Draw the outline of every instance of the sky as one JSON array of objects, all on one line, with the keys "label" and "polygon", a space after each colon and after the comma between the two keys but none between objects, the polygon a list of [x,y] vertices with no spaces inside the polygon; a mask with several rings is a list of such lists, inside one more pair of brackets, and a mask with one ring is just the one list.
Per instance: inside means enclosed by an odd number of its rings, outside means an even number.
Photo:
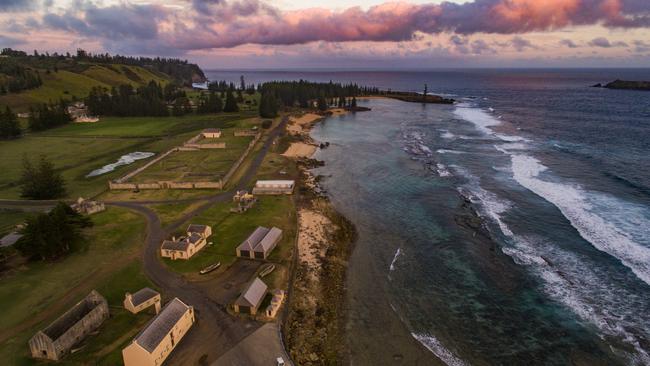
[{"label": "sky", "polygon": [[370,0],[73,0],[0,0],[0,46],[28,51],[75,52],[78,47],[94,53],[174,57],[185,58],[207,69],[291,69],[302,68],[391,69],[419,69],[477,67],[650,67],[650,0],[420,0],[400,1]]}]

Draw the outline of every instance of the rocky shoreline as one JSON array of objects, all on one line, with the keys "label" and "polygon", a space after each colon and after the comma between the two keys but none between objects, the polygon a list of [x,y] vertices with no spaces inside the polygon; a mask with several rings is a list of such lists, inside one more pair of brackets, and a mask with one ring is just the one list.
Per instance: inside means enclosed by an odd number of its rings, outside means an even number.
[{"label": "rocky shoreline", "polygon": [[406,102],[416,103],[433,104],[454,104],[456,100],[449,98],[445,98],[437,95],[433,95],[427,94],[426,96],[418,93],[410,92],[390,92],[385,94],[381,95],[383,97],[400,100]]},{"label": "rocky shoreline", "polygon": [[[295,363],[299,365],[342,365],[346,347],[344,333],[346,321],[345,304],[345,285],[347,265],[356,237],[356,230],[353,224],[334,209],[324,191],[318,184],[319,177],[313,175],[310,170],[323,164],[323,162],[309,156],[293,156],[300,172],[300,193],[297,197],[297,205],[299,222],[298,250],[291,296],[283,330],[288,352]],[[303,121],[300,133],[292,137],[291,146],[316,145],[308,133],[314,123],[323,118],[321,117],[308,122]]]}]

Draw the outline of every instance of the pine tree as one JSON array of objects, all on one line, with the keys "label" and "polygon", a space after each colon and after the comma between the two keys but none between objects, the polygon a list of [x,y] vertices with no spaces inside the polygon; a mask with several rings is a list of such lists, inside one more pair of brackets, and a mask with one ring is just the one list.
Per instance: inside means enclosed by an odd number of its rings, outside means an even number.
[{"label": "pine tree", "polygon": [[356,97],[353,97],[351,103],[350,107],[352,108],[350,109],[354,109],[353,110],[357,108],[357,102]]},{"label": "pine tree", "polygon": [[277,100],[272,92],[263,92],[261,96],[260,103],[259,112],[261,117],[266,118],[272,118],[277,117],[278,113],[278,105]]},{"label": "pine tree", "polygon": [[23,160],[23,172],[21,180],[21,196],[25,198],[41,200],[60,198],[66,194],[65,183],[61,175],[55,170],[54,165],[45,158],[45,156],[41,156],[38,166],[35,167],[26,157]]},{"label": "pine tree", "polygon": [[320,111],[325,111],[328,109],[328,105],[326,100],[322,95],[318,97],[317,102],[317,106]]},{"label": "pine tree", "polygon": [[7,105],[4,113],[0,114],[0,138],[14,138],[21,135],[21,131],[20,126],[17,117],[11,110]]},{"label": "pine tree", "polygon": [[233,94],[231,89],[229,89],[226,94],[226,100],[225,105],[223,109],[224,112],[238,112],[239,110],[236,99],[235,98]]}]

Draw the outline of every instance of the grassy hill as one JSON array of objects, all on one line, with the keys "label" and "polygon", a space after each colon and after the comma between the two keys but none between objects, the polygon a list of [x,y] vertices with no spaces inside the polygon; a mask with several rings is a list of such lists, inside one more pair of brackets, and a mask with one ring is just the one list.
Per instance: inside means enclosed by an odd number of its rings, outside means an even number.
[{"label": "grassy hill", "polygon": [[170,77],[162,73],[139,66],[111,64],[80,63],[82,67],[66,70],[59,69],[56,71],[36,68],[43,82],[41,86],[16,93],[10,93],[0,96],[0,106],[8,105],[14,110],[18,112],[26,111],[30,105],[52,101],[57,101],[62,98],[69,99],[73,97],[82,98],[86,97],[91,89],[96,86],[100,86],[108,88],[128,83],[135,87],[143,85],[152,80],[158,83],[164,84],[171,81]]}]

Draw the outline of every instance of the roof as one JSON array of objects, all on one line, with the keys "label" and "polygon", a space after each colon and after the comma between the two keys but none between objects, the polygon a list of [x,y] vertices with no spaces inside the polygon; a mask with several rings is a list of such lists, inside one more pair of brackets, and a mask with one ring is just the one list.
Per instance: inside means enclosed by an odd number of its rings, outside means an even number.
[{"label": "roof", "polygon": [[184,240],[192,244],[195,244],[204,239],[203,238],[203,237],[199,234],[194,232],[192,233]]},{"label": "roof", "polygon": [[145,302],[154,297],[159,296],[159,293],[152,289],[147,287],[146,287],[142,289],[141,289],[133,294],[131,296],[131,301],[134,306],[137,306]]},{"label": "roof", "polygon": [[255,247],[254,251],[263,251],[265,252],[273,247],[273,246],[282,235],[282,231],[276,227],[272,227],[267,233],[264,237]]},{"label": "roof", "polygon": [[186,251],[188,248],[190,244],[189,242],[185,240],[181,241],[176,241],[164,240],[161,246],[161,249],[167,250],[182,251]]},{"label": "roof", "polygon": [[267,291],[268,287],[263,281],[256,277],[248,286],[242,293],[240,297],[236,300],[235,305],[241,306],[258,307],[262,301]]},{"label": "roof", "polygon": [[208,128],[201,131],[204,133],[217,133],[221,132],[221,130],[217,128]]},{"label": "roof", "polygon": [[257,227],[253,233],[237,248],[240,250],[245,250],[252,251],[257,245],[266,235],[269,231],[269,229],[264,227]]},{"label": "roof", "polygon": [[187,305],[177,298],[175,298],[167,303],[160,313],[148,323],[148,325],[138,334],[134,340],[136,342],[143,348],[151,354],[155,349],[171,330],[191,307]]},{"label": "roof", "polygon": [[289,185],[293,186],[296,182],[293,180],[259,180],[255,183],[257,187],[262,186],[277,185],[284,186]]},{"label": "roof", "polygon": [[208,227],[207,225],[191,224],[190,224],[187,229],[187,232],[190,233],[200,233],[202,234],[206,232]]},{"label": "roof", "polygon": [[87,296],[58,318],[41,331],[52,340],[55,341],[64,334],[73,326],[85,317],[92,311],[105,301],[103,297],[93,289]]}]

